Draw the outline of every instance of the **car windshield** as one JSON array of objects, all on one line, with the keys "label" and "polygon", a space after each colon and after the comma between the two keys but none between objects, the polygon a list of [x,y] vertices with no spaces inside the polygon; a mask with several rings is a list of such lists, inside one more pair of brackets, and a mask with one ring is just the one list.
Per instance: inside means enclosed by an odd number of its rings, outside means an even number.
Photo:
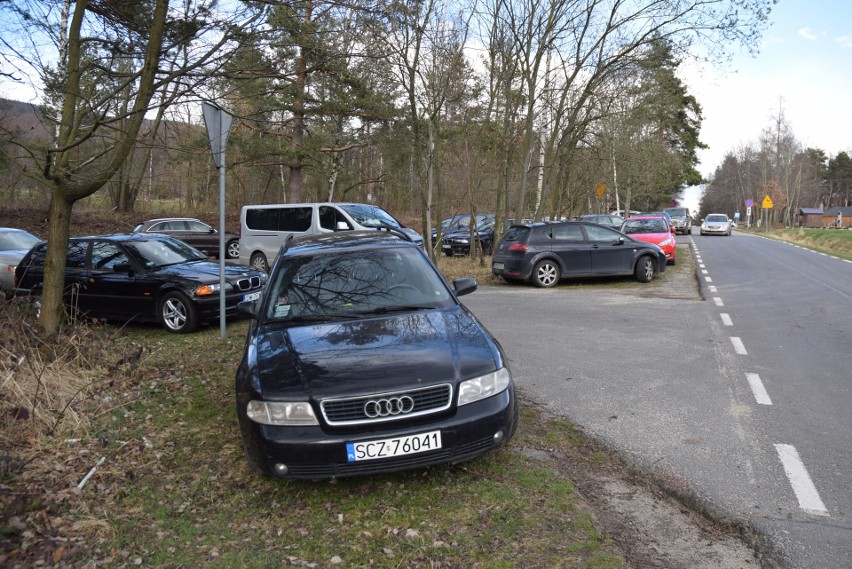
[{"label": "car windshield", "polygon": [[670,216],[675,217],[688,217],[689,215],[688,210],[684,208],[672,208],[665,210]]},{"label": "car windshield", "polygon": [[10,231],[0,233],[0,250],[4,251],[19,250],[29,250],[40,241],[40,239],[31,234],[24,231]]},{"label": "car windshield", "polygon": [[169,265],[188,262],[207,260],[207,255],[177,239],[165,238],[163,239],[135,240],[126,242],[125,247],[130,255],[143,266],[148,269],[154,269]]},{"label": "car windshield", "polygon": [[365,227],[381,227],[388,226],[396,228],[402,227],[400,223],[388,213],[379,207],[362,204],[348,204],[341,206],[356,222]]},{"label": "car windshield", "polygon": [[665,233],[667,229],[665,221],[662,219],[628,219],[623,224],[621,230],[622,232],[627,234],[644,233]]},{"label": "car windshield", "polygon": [[728,221],[727,217],[724,215],[708,215],[706,219],[707,222],[721,222],[723,223]]},{"label": "car windshield", "polygon": [[416,310],[452,305],[452,298],[443,280],[418,250],[411,248],[396,248],[379,250],[324,253],[313,256],[283,257],[269,290],[269,302],[265,314],[270,320],[325,320],[343,318],[354,318],[400,310]]}]

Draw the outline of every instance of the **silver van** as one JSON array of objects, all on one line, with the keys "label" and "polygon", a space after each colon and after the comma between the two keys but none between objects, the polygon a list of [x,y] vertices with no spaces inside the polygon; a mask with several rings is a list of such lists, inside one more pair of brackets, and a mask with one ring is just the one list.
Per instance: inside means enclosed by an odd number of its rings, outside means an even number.
[{"label": "silver van", "polygon": [[325,203],[312,203],[251,205],[243,206],[241,210],[240,253],[240,264],[268,271],[270,259],[275,259],[281,246],[291,235],[295,237],[316,234],[347,230],[376,229],[386,227],[398,228],[407,233],[419,247],[423,248],[423,239],[421,235],[403,225],[386,211],[375,205],[356,203]]}]

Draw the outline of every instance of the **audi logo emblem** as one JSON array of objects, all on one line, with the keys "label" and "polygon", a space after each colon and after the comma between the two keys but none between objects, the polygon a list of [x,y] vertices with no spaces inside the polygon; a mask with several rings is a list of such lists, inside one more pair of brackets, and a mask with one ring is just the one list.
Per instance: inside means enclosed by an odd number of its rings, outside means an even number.
[{"label": "audi logo emblem", "polygon": [[376,400],[369,400],[364,405],[364,412],[367,417],[373,418],[393,416],[410,413],[414,407],[414,401],[412,397],[405,395],[406,396],[384,398]]}]

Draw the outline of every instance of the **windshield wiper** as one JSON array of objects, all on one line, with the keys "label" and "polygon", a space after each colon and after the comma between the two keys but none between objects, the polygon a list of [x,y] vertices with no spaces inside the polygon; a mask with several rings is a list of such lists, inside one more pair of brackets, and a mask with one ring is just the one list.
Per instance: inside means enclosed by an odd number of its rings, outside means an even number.
[{"label": "windshield wiper", "polygon": [[384,314],[388,313],[412,311],[429,310],[437,308],[433,306],[413,305],[392,305],[379,307],[368,311],[362,312],[360,314]]},{"label": "windshield wiper", "polygon": [[284,321],[291,322],[322,322],[331,320],[348,319],[357,319],[362,317],[362,313],[352,312],[328,312],[330,313],[314,314],[305,314],[283,319]]}]

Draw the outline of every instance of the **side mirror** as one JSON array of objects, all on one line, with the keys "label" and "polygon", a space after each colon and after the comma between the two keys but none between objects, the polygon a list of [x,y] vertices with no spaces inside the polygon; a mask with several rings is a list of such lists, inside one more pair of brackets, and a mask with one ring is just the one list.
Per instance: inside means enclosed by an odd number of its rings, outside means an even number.
[{"label": "side mirror", "polygon": [[474,292],[477,288],[477,283],[475,279],[467,277],[465,278],[459,278],[453,280],[453,285],[455,292],[456,296],[462,296]]},{"label": "side mirror", "polygon": [[347,222],[343,221],[337,221],[335,230],[338,231],[345,231],[350,230],[352,229]]},{"label": "side mirror", "polygon": [[113,271],[117,273],[125,273],[130,274],[132,271],[132,266],[128,263],[118,263],[113,266]]}]

